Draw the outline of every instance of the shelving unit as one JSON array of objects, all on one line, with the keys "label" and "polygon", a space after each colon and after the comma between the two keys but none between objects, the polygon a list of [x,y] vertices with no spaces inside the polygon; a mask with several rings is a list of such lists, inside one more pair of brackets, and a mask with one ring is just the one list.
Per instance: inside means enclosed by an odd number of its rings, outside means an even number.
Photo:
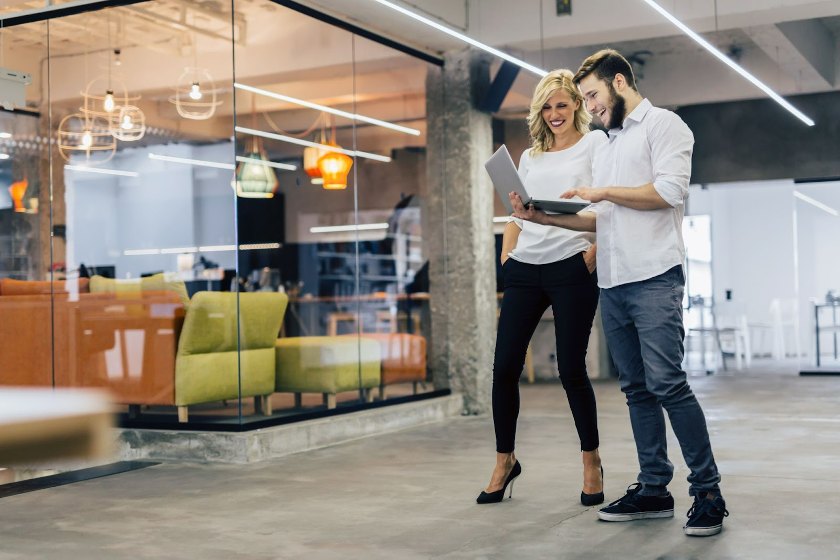
[{"label": "shelving unit", "polygon": [[[407,285],[414,280],[414,275],[424,262],[420,249],[422,241],[421,237],[402,234],[390,234],[380,241],[363,241],[359,243],[358,265],[360,269],[359,273],[360,293],[371,293],[380,291],[394,293],[404,292]],[[318,243],[316,254],[318,261],[319,294],[327,296],[355,294],[357,256],[355,242],[339,242],[337,243]]]},{"label": "shelving unit", "polygon": [[[27,238],[9,234],[0,234],[0,277],[9,277],[21,279],[27,278],[30,273],[31,261],[29,254],[25,249],[29,242]],[[21,254],[21,249],[24,249]]]}]

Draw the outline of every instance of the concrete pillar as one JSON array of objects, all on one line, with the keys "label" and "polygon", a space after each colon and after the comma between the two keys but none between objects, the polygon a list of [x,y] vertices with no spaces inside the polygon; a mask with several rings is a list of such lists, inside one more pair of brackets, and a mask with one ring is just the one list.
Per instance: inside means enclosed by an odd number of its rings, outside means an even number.
[{"label": "concrete pillar", "polygon": [[494,238],[492,232],[493,190],[483,165],[492,152],[491,116],[476,109],[476,101],[488,86],[490,61],[486,55],[469,50],[446,53],[444,68],[431,67],[427,76],[427,182],[429,190],[425,238],[429,243],[432,338],[431,343],[431,358],[436,388],[449,387],[465,397],[465,414],[477,414],[489,411],[493,355],[497,321]]}]

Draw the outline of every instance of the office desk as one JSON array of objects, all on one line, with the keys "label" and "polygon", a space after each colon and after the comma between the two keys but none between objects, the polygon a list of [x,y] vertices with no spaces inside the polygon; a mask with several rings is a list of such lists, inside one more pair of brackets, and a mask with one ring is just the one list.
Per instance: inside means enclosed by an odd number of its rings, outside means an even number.
[{"label": "office desk", "polygon": [[[288,319],[296,324],[299,333],[294,331],[290,334],[306,336],[312,336],[323,334],[318,326],[318,321],[320,317],[332,312],[342,312],[355,313],[361,310],[372,310],[381,309],[395,305],[406,314],[410,331],[412,323],[412,307],[415,302],[421,304],[429,301],[430,297],[428,293],[400,294],[390,294],[381,292],[354,296],[290,296]],[[318,313],[321,306],[327,307],[327,313]]]},{"label": "office desk", "polygon": [[[821,358],[820,337],[820,332],[828,331],[833,333],[833,353],[835,360],[838,358],[838,342],[837,333],[840,328],[837,321],[837,311],[840,307],[840,302],[826,303],[815,303],[814,304],[815,330],[816,350],[816,366],[819,367]],[[831,325],[820,327],[821,310],[826,308],[831,309]]]},{"label": "office desk", "polygon": [[111,450],[112,409],[104,393],[97,391],[68,389],[26,388],[2,388],[0,392],[0,466],[5,467],[23,463],[68,458],[95,459],[105,457]]}]

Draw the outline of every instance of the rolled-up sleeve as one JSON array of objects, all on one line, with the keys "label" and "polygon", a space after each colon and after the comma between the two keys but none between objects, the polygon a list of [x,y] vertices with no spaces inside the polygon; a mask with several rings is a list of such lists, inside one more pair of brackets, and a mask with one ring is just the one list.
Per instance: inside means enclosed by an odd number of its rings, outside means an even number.
[{"label": "rolled-up sleeve", "polygon": [[591,204],[578,213],[589,212],[596,214],[603,213],[606,211],[608,204],[612,204],[607,201],[602,201]]},{"label": "rolled-up sleeve", "polygon": [[654,123],[648,136],[651,147],[651,161],[654,179],[653,184],[656,191],[670,206],[675,207],[684,204],[688,196],[691,171],[691,162],[694,140],[692,132],[679,116],[670,112],[662,112]]}]

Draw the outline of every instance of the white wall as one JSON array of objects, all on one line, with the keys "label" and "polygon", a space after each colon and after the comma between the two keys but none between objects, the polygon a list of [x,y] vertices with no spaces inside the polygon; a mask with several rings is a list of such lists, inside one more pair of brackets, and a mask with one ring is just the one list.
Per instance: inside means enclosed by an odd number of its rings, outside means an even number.
[{"label": "white wall", "polygon": [[[797,243],[799,260],[798,275],[802,323],[803,327],[806,353],[811,357],[814,347],[814,311],[811,300],[823,302],[828,291],[840,292],[840,218],[801,199],[796,199]],[[816,201],[827,206],[829,210],[840,211],[840,182],[795,184],[796,191]],[[821,337],[823,360],[829,357],[825,353],[831,350],[832,337],[830,333]],[[825,326],[831,322],[831,310],[822,310],[821,326]]]},{"label": "white wall", "polygon": [[[233,157],[233,150],[229,142],[221,145],[198,147],[186,145],[170,145],[121,151],[112,161],[99,167],[139,172],[139,177],[121,177],[73,171],[66,171],[68,267],[72,269],[83,263],[87,265],[116,265],[119,278],[136,277],[145,272],[177,270],[177,254],[125,255],[125,250],[135,250],[234,244],[234,212],[235,198],[230,185],[231,171],[158,161],[148,159],[149,152],[165,155],[230,163]],[[234,267],[234,251],[208,253],[207,257],[226,268]]]},{"label": "white wall", "polygon": [[744,309],[751,321],[770,322],[769,306],[772,298],[794,298],[794,266],[792,202],[793,180],[753,183],[733,183],[709,185],[705,191],[698,186],[691,186],[688,210],[689,215],[710,214],[711,218],[714,300],[723,303],[727,290],[732,290],[732,302]]},{"label": "white wall", "polygon": [[[687,215],[711,214],[714,298],[716,302],[725,302],[726,290],[732,290],[732,303],[745,312],[752,323],[771,323],[770,303],[773,298],[796,299],[799,305],[800,337],[803,354],[813,357],[813,308],[810,301],[813,297],[823,302],[828,289],[840,290],[840,218],[832,215],[794,197],[795,190],[840,211],[840,182],[796,184],[791,180],[776,181],[714,184],[703,189],[698,185],[692,185]],[[796,228],[794,224],[794,208],[796,212]]]},{"label": "white wall", "polygon": [[[202,146],[170,144],[121,151],[112,161],[99,167],[139,172],[138,178],[66,171],[67,228],[67,262],[71,270],[79,265],[116,265],[118,278],[137,277],[142,273],[177,270],[177,254],[125,255],[126,250],[235,245],[235,196],[230,185],[232,173],[228,170],[150,160],[149,153],[214,162],[232,163],[234,151],[230,141]],[[342,191],[327,191],[310,183],[303,171],[278,173],[281,191],[285,196],[286,243],[327,241],[330,237],[308,233],[311,225],[352,224],[357,195],[361,221],[385,221],[403,195],[415,194],[425,199],[425,157],[422,153],[400,150],[390,163],[358,161],[358,170],[353,174],[358,186],[358,193],[351,187]],[[229,251],[200,253],[223,268],[235,268],[235,253]]]}]

